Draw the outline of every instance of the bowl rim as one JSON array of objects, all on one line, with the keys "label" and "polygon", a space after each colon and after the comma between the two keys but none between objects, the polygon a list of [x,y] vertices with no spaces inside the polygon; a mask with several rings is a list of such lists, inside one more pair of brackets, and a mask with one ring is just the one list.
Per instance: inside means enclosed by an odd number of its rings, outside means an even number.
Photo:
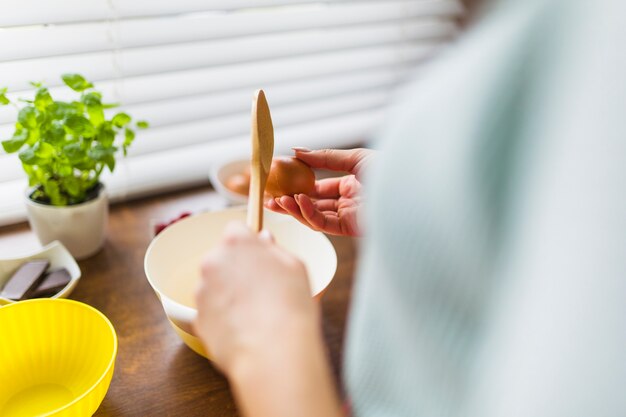
[{"label": "bowl rim", "polygon": [[50,415],[67,409],[75,404],[84,398],[96,389],[110,372],[114,366],[118,351],[118,338],[114,327],[108,317],[91,305],[76,300],[64,299],[40,298],[42,299],[31,299],[0,306],[0,313],[6,309],[19,308],[24,308],[30,304],[42,303],[61,304],[71,304],[77,306],[93,313],[104,321],[113,336],[113,350],[105,371],[99,376],[98,380],[80,395],[68,403],[60,407],[50,411],[46,415]]}]

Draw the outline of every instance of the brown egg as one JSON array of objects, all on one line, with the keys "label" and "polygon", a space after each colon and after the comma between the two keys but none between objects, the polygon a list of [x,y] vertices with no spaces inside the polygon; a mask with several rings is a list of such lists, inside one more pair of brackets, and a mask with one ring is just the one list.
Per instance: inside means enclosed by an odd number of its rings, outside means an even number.
[{"label": "brown egg", "polygon": [[278,157],[273,159],[266,186],[266,193],[275,198],[285,195],[293,196],[295,194],[311,194],[315,189],[315,175],[311,168],[303,162],[296,158],[292,157]]},{"label": "brown egg", "polygon": [[225,182],[225,187],[231,191],[243,195],[247,196],[249,192],[250,178],[249,174],[245,173],[241,173],[239,174],[235,174],[229,177]]}]

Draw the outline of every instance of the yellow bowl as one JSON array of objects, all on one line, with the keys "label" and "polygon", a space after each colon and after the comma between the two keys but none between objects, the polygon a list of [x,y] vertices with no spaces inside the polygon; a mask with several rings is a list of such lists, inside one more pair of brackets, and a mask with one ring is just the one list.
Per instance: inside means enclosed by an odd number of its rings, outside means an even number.
[{"label": "yellow bowl", "polygon": [[76,301],[63,299],[35,299],[15,303],[0,307],[0,416],[6,417],[27,416],[90,416],[94,414],[105,396],[111,381],[117,349],[117,337],[112,324],[102,313],[90,306]]},{"label": "yellow bowl", "polygon": [[[144,262],[145,274],[160,300],[171,325],[180,338],[193,350],[203,356],[208,357],[200,341],[194,333],[192,323],[197,313],[195,303],[195,293],[200,277],[200,263],[203,256],[209,249],[220,241],[224,228],[228,222],[235,220],[246,221],[246,207],[238,207],[225,210],[204,213],[188,217],[167,228],[156,237],[148,248]],[[277,244],[297,257],[304,263],[308,273],[312,296],[319,299],[335,275],[337,263],[336,253],[332,244],[324,234],[311,230],[289,216],[264,211],[264,228],[273,233]]]}]

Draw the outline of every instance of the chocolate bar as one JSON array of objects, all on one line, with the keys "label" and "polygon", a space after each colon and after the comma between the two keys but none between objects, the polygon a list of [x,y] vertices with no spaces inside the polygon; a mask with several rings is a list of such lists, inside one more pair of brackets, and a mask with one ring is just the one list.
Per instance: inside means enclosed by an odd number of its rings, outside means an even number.
[{"label": "chocolate bar", "polygon": [[71,277],[67,269],[63,268],[49,272],[44,276],[43,280],[36,289],[29,294],[29,298],[38,298],[51,297],[63,289],[70,281]]},{"label": "chocolate bar", "polygon": [[44,277],[44,273],[49,265],[49,261],[45,260],[32,260],[20,266],[18,269],[7,282],[0,293],[0,296],[15,300],[22,300],[29,297],[30,293],[39,285]]}]

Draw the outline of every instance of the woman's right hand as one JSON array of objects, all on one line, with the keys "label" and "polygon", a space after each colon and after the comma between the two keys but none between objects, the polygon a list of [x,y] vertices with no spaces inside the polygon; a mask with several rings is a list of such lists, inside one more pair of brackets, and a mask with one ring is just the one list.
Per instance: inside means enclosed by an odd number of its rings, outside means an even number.
[{"label": "woman's right hand", "polygon": [[324,169],[349,172],[346,176],[317,180],[315,186],[315,190],[311,195],[299,194],[292,196],[282,196],[266,202],[266,207],[272,211],[291,215],[302,223],[315,230],[335,235],[359,236],[361,232],[357,219],[360,210],[361,198],[361,179],[365,169],[373,156],[373,151],[366,149],[338,150],[326,149],[314,151],[302,148],[294,148],[296,157],[314,169]]}]

